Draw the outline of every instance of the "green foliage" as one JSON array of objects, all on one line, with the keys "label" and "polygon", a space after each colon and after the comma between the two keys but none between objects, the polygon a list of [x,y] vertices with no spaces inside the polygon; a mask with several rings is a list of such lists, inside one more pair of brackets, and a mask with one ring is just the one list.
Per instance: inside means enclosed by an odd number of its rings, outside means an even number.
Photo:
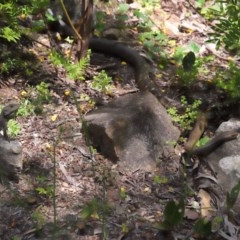
[{"label": "green foliage", "polygon": [[174,61],[178,64],[181,64],[183,59],[186,54],[186,53],[190,52],[194,52],[192,53],[197,54],[199,52],[200,48],[200,47],[197,43],[193,42],[191,42],[186,46],[184,47],[180,46],[182,47],[177,47],[174,53],[173,57]]},{"label": "green foliage", "polygon": [[138,23],[138,28],[142,30],[149,31],[151,32],[152,28],[154,25],[152,21],[150,19],[148,15],[145,12],[144,13],[142,9],[137,9],[133,11],[134,16],[138,18],[139,24]]},{"label": "green foliage", "polygon": [[8,132],[9,136],[16,137],[20,132],[21,128],[20,124],[15,120],[11,119],[8,121]]},{"label": "green foliage", "polygon": [[240,191],[240,181],[238,181],[238,182],[232,189],[230,193],[227,193],[227,197],[226,202],[228,211],[229,210],[231,210],[236,202]]},{"label": "green foliage", "polygon": [[120,231],[125,234],[129,232],[129,229],[126,223],[123,223],[121,227],[122,230]]},{"label": "green foliage", "polygon": [[43,104],[49,103],[51,99],[51,94],[49,88],[49,84],[45,83],[46,82],[41,82],[40,84],[35,87],[29,87],[24,91],[21,92],[21,95],[24,99],[22,101],[18,112],[17,115],[22,116],[28,116],[32,114],[37,113],[39,114],[42,113],[43,109]]},{"label": "green foliage", "polygon": [[207,221],[206,219],[200,219],[195,223],[194,228],[194,232],[198,234],[198,235],[201,239],[205,239],[211,235],[211,229],[212,225],[211,221]]},{"label": "green foliage", "polygon": [[[15,120],[14,119],[10,119],[7,124],[8,131],[8,135],[11,137],[15,137],[20,133],[21,127],[19,123]],[[0,106],[0,110],[2,110],[3,106]],[[18,116],[18,113],[17,114]]]},{"label": "green foliage", "polygon": [[195,62],[189,63],[188,64],[192,67],[188,69],[184,66],[184,61],[190,52],[191,53],[196,55],[199,52],[200,48],[200,46],[194,42],[190,42],[187,47],[180,47],[176,48],[176,50],[173,56],[174,62],[179,66],[176,72],[179,79],[179,80],[183,86],[188,86],[188,87],[193,83],[201,76],[205,76],[209,73],[209,69],[206,65],[206,62],[207,63],[213,59],[213,57],[212,56],[206,57],[198,57],[194,58]]},{"label": "green foliage", "polygon": [[166,177],[156,176],[158,175],[154,176],[154,183],[157,184],[164,184],[168,183],[168,179]]},{"label": "green foliage", "polygon": [[153,30],[154,24],[147,13],[142,9],[137,9],[133,11],[134,16],[137,17],[139,22],[137,28],[138,26],[139,34],[139,39],[142,43],[145,48],[147,48],[151,57],[155,57],[159,62],[161,58],[161,61],[166,59],[166,55],[164,52],[162,47],[166,45],[167,43],[168,38],[167,37],[164,33],[159,30]]},{"label": "green foliage", "polygon": [[18,24],[17,18],[21,13],[21,8],[18,8],[14,2],[12,1],[5,1],[5,3],[0,3],[0,20],[7,23],[7,25],[3,26],[0,30],[0,37],[6,39],[6,40],[15,42],[20,38],[21,32],[21,31]]},{"label": "green foliage", "polygon": [[194,146],[199,147],[203,146],[209,142],[209,137],[205,136],[206,137],[203,137],[200,139],[199,140],[196,144],[196,145]]},{"label": "green foliage", "polygon": [[61,66],[65,68],[67,73],[67,76],[72,79],[75,80],[83,80],[85,79],[84,74],[86,70],[89,66],[90,62],[90,57],[91,51],[89,50],[86,57],[79,60],[78,62],[74,63],[69,59],[66,58],[59,53],[55,51],[54,50],[50,56],[50,58],[53,64],[57,66]]},{"label": "green foliage", "polygon": [[49,88],[48,90],[49,85],[47,83],[43,82],[40,83],[40,84],[36,86],[37,94],[37,98],[36,102],[44,103],[48,103],[49,102],[51,98]]},{"label": "green foliage", "polygon": [[0,37],[4,38],[8,41],[11,42],[11,41],[16,43],[18,39],[19,41],[20,37],[20,33],[15,31],[12,29],[8,27],[4,27],[1,31]]},{"label": "green foliage", "polygon": [[216,42],[218,47],[222,45],[228,47],[228,49],[233,50],[237,49],[238,51],[240,50],[239,45],[240,47],[240,22],[239,18],[240,6],[240,0],[215,0],[216,3],[219,4],[219,9],[215,9],[214,13],[215,17],[215,18],[218,22],[213,27],[214,33],[210,33],[210,41],[212,42]]},{"label": "green foliage", "polygon": [[31,217],[31,219],[37,222],[37,230],[40,230],[44,224],[45,222],[45,220],[43,216],[40,212],[39,209],[40,210],[38,207],[39,210],[37,210],[34,211]]},{"label": "green foliage", "polygon": [[115,15],[118,25],[118,28],[122,30],[126,29],[127,25],[126,26],[126,22],[129,18],[129,10],[130,12],[129,5],[127,4],[119,4],[118,10],[117,11]]},{"label": "green foliage", "polygon": [[99,33],[100,33],[105,29],[106,23],[106,13],[101,11],[97,11],[96,14],[96,21],[95,26],[94,24],[96,34],[99,35]]},{"label": "green foliage", "polygon": [[[0,71],[1,74],[6,75],[12,74],[20,72],[20,74],[24,77],[28,77],[33,76],[34,70],[37,66],[38,68],[38,63],[34,55],[20,52],[17,48],[15,52],[11,51],[6,51],[5,53],[1,54],[2,60]],[[33,64],[34,61],[34,66]]]},{"label": "green foliage", "polygon": [[49,185],[47,181],[49,180],[44,176],[41,176],[37,177],[37,179],[39,184],[39,188],[38,186],[35,190],[39,195],[43,195],[47,197],[54,197],[54,189],[53,185]]},{"label": "green foliage", "polygon": [[206,76],[209,72],[209,68],[204,64],[212,59],[212,57],[205,57],[199,58],[200,57],[196,58],[195,64],[192,66],[191,70],[187,71],[182,67],[182,66],[178,68],[176,72],[178,77],[179,77],[179,80],[183,86],[188,86],[188,87],[192,84],[202,75],[202,76]]},{"label": "green foliage", "polygon": [[108,76],[106,72],[104,71],[106,70],[102,70],[99,74],[93,77],[93,80],[91,84],[91,87],[94,89],[104,93],[110,93],[111,91],[111,86],[112,88],[111,82],[112,84],[112,78]]},{"label": "green foliage", "polygon": [[3,3],[0,3],[0,23],[4,23],[2,27],[1,25],[0,32],[0,37],[6,39],[7,41],[16,43],[24,32],[20,26],[19,23],[19,19],[21,18],[25,18],[26,16],[31,14],[37,10],[37,9],[41,9],[49,4],[49,0],[42,0],[24,1],[24,4],[20,4],[19,5],[17,1],[8,0],[3,1]]},{"label": "green foliage", "polygon": [[202,8],[204,6],[205,2],[205,0],[197,0],[196,3],[196,7],[198,8]]},{"label": "green foliage", "polygon": [[118,10],[117,13],[123,15],[128,13],[129,9],[129,5],[127,4],[119,4]]},{"label": "green foliage", "polygon": [[199,111],[198,112],[199,107],[201,104],[202,103],[201,100],[196,100],[191,104],[188,103],[186,97],[184,96],[181,97],[181,102],[185,109],[184,113],[180,114],[179,113],[176,107],[172,107],[167,110],[167,111],[171,116],[173,121],[179,124],[182,128],[186,130],[190,130],[191,128],[192,122],[193,124],[195,120]]},{"label": "green foliage", "polygon": [[157,57],[158,60],[162,58],[166,58],[166,54],[164,52],[162,47],[166,45],[167,41],[167,36],[161,32],[160,31],[156,31],[152,30],[150,31],[144,32],[139,34],[139,39],[143,44],[143,46],[147,48],[150,52],[150,54],[156,57]]},{"label": "green foliage", "polygon": [[240,95],[240,68],[234,62],[230,62],[227,69],[223,72],[220,72],[216,73],[216,80],[215,78],[216,84],[217,86],[223,89],[233,98],[238,98]]},{"label": "green foliage", "polygon": [[51,197],[53,194],[53,186],[49,186],[45,187],[40,187],[36,188],[37,193],[41,195],[45,195],[49,197]]},{"label": "green foliage", "polygon": [[168,202],[164,210],[164,220],[162,224],[160,226],[161,229],[166,230],[171,230],[173,229],[181,223],[182,223],[184,215],[185,207],[184,200],[182,199],[180,199],[178,203],[172,200]]},{"label": "green foliage", "polygon": [[161,1],[157,0],[139,0],[139,1],[143,7],[147,7],[152,8],[154,7],[159,6],[159,2]]},{"label": "green foliage", "polygon": [[34,114],[34,105],[27,99],[26,99],[22,101],[18,110],[17,115],[20,116],[26,117],[30,115]]},{"label": "green foliage", "polygon": [[88,203],[86,205],[82,210],[81,215],[84,220],[86,220],[90,218],[90,217],[97,218],[101,217],[104,218],[109,214],[110,208],[107,202],[99,200],[99,199],[94,198]]}]

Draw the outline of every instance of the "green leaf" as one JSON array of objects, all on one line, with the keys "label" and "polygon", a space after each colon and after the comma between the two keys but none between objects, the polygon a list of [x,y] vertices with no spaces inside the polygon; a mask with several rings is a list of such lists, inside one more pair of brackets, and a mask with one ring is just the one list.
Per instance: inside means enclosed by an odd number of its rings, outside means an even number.
[{"label": "green leaf", "polygon": [[232,209],[237,200],[239,194],[240,188],[240,181],[238,181],[238,182],[232,189],[230,193],[227,193],[227,200],[226,198],[227,202],[226,200],[227,204],[227,209],[230,210]]},{"label": "green leaf", "polygon": [[187,53],[183,59],[182,62],[183,67],[185,71],[190,71],[192,70],[194,63],[195,65],[195,60],[196,58],[194,52],[191,51]]},{"label": "green leaf", "polygon": [[196,233],[200,236],[198,237],[204,238],[208,237],[211,233],[211,222],[208,221],[204,219],[201,219],[199,220],[195,223],[194,228],[195,233]]},{"label": "green leaf", "polygon": [[8,41],[10,42],[14,42],[16,43],[18,39],[19,41],[20,37],[20,33],[19,33],[8,27],[4,27],[1,32],[0,36],[4,38]]},{"label": "green leaf", "polygon": [[121,14],[126,14],[127,13],[129,9],[129,5],[127,4],[120,4],[118,9],[118,13]]},{"label": "green leaf", "polygon": [[164,213],[164,223],[168,226],[173,227],[181,223],[183,219],[184,215],[184,211],[185,207],[184,200],[182,199],[181,198],[178,204],[173,201],[168,202],[168,203],[165,208]]},{"label": "green leaf", "polygon": [[194,52],[195,54],[199,52],[200,51],[200,47],[197,43],[193,42],[192,42],[190,43],[189,43],[188,47],[190,51]]}]

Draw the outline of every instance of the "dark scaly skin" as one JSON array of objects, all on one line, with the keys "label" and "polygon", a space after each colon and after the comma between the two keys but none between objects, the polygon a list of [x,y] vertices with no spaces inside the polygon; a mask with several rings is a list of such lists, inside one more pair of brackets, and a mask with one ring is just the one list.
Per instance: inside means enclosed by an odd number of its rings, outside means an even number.
[{"label": "dark scaly skin", "polygon": [[9,139],[7,133],[7,124],[9,120],[14,118],[15,117],[17,112],[19,108],[19,104],[17,103],[10,103],[2,109],[0,116],[0,131],[3,131],[3,137],[7,140]]},{"label": "dark scaly skin", "polygon": [[240,132],[240,129],[236,129],[236,130],[222,132],[218,134],[206,144],[203,146],[192,150],[190,153],[194,155],[201,156],[205,156],[211,153],[212,152],[224,143],[228,141],[229,141],[233,140],[237,138]]},{"label": "dark scaly skin", "polygon": [[148,91],[155,95],[158,99],[164,106],[164,99],[161,93],[159,88],[155,82],[150,76],[151,73],[149,64],[146,61],[137,51],[131,48],[119,43],[115,41],[105,39],[91,38],[89,44],[89,48],[95,52],[99,52],[120,58],[120,59],[125,61],[131,65],[132,65],[135,71],[135,78],[138,88],[142,91]]}]

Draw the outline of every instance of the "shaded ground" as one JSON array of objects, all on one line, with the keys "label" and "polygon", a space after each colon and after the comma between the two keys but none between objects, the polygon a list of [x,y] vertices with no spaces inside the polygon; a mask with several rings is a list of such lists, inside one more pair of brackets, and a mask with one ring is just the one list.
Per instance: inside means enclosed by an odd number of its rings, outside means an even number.
[{"label": "shaded ground", "polygon": [[[50,84],[52,99],[51,103],[44,105],[43,115],[36,115],[25,118],[17,117],[23,129],[17,139],[23,144],[24,168],[18,183],[5,181],[0,186],[0,235],[1,239],[52,239],[55,233],[55,239],[100,239],[105,232],[107,239],[171,239],[170,236],[162,236],[157,228],[157,224],[163,220],[164,207],[169,200],[179,199],[183,192],[187,192],[185,179],[179,169],[179,163],[170,159],[165,159],[159,162],[159,168],[153,173],[140,171],[130,172],[118,169],[117,163],[113,163],[96,152],[92,154],[86,144],[81,128],[81,121],[73,99],[63,93],[68,89],[72,89],[78,96],[83,93],[90,94],[99,105],[113,97],[137,90],[135,85],[132,69],[116,59],[103,56],[99,54],[92,54],[92,66],[88,72],[87,81],[74,83],[68,79],[62,69],[55,70],[47,59],[49,49],[38,43],[34,43],[28,47],[38,56],[37,62],[39,66],[32,79],[28,77],[28,83],[35,84],[44,81]],[[163,1],[164,9],[155,9],[152,17],[157,26],[164,28],[169,36],[176,41],[178,45],[183,45],[190,41],[194,41],[200,44],[206,40],[207,23],[199,16],[198,20],[187,19],[187,23],[198,24],[196,30],[190,33],[177,31],[180,20],[180,13],[191,9],[191,16],[197,14],[190,8],[183,3],[174,5],[171,1]],[[201,79],[201,83],[196,83],[191,89],[180,87],[174,74],[175,66],[169,63],[164,72],[156,70],[156,74],[161,74],[158,83],[161,89],[168,93],[169,98],[178,101],[182,94],[187,94],[190,99],[203,98],[206,104],[213,102],[221,102],[221,109],[226,98],[224,94],[219,94],[215,87]],[[101,95],[89,87],[92,74],[102,68],[107,68],[114,81],[113,95]],[[0,90],[1,102],[6,102],[11,99],[20,96],[20,91],[24,89],[27,77],[23,74],[9,78],[9,87],[2,86]],[[194,221],[201,215],[195,210],[196,217],[184,222],[184,227],[176,230],[183,239],[191,231]],[[54,176],[54,169],[56,169],[56,212],[54,212],[52,193],[52,188]],[[87,221],[83,221],[81,213],[84,206],[88,206],[93,213]],[[132,41],[135,32],[129,28],[123,37],[127,43]],[[199,201],[193,185],[192,193],[188,195],[187,201]],[[214,66],[209,64],[209,68],[214,69],[216,65],[225,65],[224,60],[216,57]],[[91,108],[88,101],[79,101],[82,110]],[[48,43],[47,36],[41,35],[40,42]],[[57,230],[53,227],[54,215],[57,216]],[[222,115],[215,120],[213,126],[223,120]],[[165,51],[170,53],[171,49],[167,46]],[[91,204],[92,198],[97,200]],[[210,95],[208,89],[213,89]],[[160,180],[156,182],[156,175]],[[52,117],[56,116],[55,122]],[[192,209],[190,205],[187,209]]]}]

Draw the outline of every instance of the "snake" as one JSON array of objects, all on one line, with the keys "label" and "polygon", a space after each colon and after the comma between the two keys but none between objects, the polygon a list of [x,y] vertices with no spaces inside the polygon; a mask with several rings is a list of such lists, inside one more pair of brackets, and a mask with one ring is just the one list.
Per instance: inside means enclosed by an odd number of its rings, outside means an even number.
[{"label": "snake", "polygon": [[[116,57],[130,64],[134,68],[135,76],[136,83],[140,91],[147,91],[152,93],[159,101],[164,107],[168,107],[171,103],[167,97],[162,94],[156,81],[154,77],[152,77],[151,66],[147,62],[145,58],[140,55],[138,51],[116,41],[102,38],[91,37],[89,41],[89,49],[95,52],[98,52]],[[225,142],[231,140],[236,139],[240,131],[238,130],[229,131],[220,133],[207,143],[206,145],[196,148],[195,147],[196,142],[198,141],[205,130],[207,126],[207,118],[204,114],[200,114],[185,146],[185,151],[190,154],[201,156],[205,156],[209,154]],[[72,31],[67,24],[65,25],[57,25],[64,31],[68,34],[72,34]]]},{"label": "snake", "polygon": [[[149,77],[149,65],[143,57],[135,50],[131,48],[112,40],[92,38],[89,43],[89,48],[94,51],[114,56],[120,59],[125,61],[134,67],[135,74],[135,78],[138,88],[142,91],[150,91],[165,107],[166,103],[165,97],[161,93],[157,84],[153,79]],[[200,113],[197,118],[196,123],[189,136],[188,140],[185,145],[185,151],[191,155],[204,156],[208,155],[224,143],[233,140],[237,138],[240,132],[240,129],[222,132],[213,137],[208,143],[203,146],[195,148],[194,146],[201,136],[206,129],[208,124],[208,116],[204,113]]]}]

